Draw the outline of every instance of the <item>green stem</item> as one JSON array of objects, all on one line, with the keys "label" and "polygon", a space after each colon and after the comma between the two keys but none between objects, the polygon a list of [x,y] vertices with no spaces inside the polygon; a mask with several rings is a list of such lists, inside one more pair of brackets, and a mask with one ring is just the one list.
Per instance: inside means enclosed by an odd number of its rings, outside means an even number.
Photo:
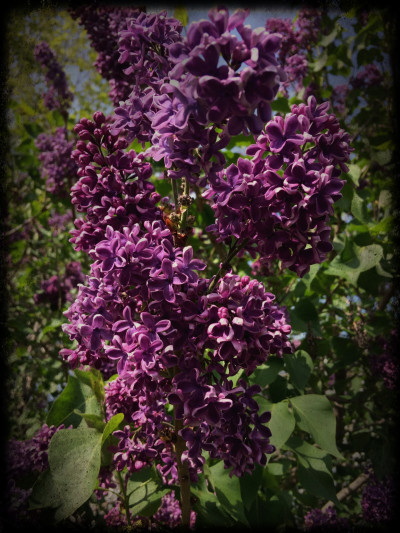
[{"label": "green stem", "polygon": [[240,245],[238,245],[238,240],[230,251],[227,257],[221,266],[215,277],[211,282],[208,288],[207,293],[208,294],[211,292],[219,280],[226,272],[230,266],[230,262],[237,254],[247,243],[248,239],[246,237]]},{"label": "green stem", "polygon": [[182,513],[181,520],[181,526],[189,528],[190,524],[190,482],[189,471],[187,463],[183,463],[181,458],[183,453],[186,449],[186,444],[183,438],[179,435],[179,431],[183,428],[183,420],[176,418],[176,409],[174,406],[175,432],[176,437],[175,448],[176,458],[180,491],[181,509]]},{"label": "green stem", "polygon": [[173,196],[175,207],[175,211],[177,210],[179,202],[178,199],[179,196],[177,179],[175,179],[171,178],[172,189],[173,191]]},{"label": "green stem", "polygon": [[[188,214],[189,206],[187,206],[185,211],[183,212],[181,222],[181,229],[184,231],[186,227],[186,223]],[[189,196],[190,192],[190,187],[189,182],[186,177],[185,179],[184,186],[184,194],[185,196]]]},{"label": "green stem", "polygon": [[118,470],[116,471],[117,475],[119,484],[123,499],[123,505],[124,505],[127,522],[127,524],[130,528],[131,524],[131,523],[129,511],[129,500],[127,496],[124,484],[121,473]]}]

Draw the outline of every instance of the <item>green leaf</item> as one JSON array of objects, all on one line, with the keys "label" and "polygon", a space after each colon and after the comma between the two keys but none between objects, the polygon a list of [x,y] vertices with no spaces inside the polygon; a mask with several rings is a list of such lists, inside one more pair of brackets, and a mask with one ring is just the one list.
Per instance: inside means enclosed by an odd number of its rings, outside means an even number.
[{"label": "green leaf", "polygon": [[243,503],[246,509],[249,510],[252,506],[257,497],[257,494],[262,480],[263,468],[257,464],[252,474],[246,473],[241,477],[239,479],[240,484],[241,496]]},{"label": "green leaf", "polygon": [[319,44],[324,47],[326,47],[334,41],[338,33],[338,29],[339,28],[335,27],[330,34],[326,35],[321,39]]},{"label": "green leaf", "polygon": [[132,514],[134,515],[142,515],[147,516],[155,512],[158,508],[161,502],[161,498],[168,492],[170,492],[170,488],[163,489],[154,481],[151,480],[144,483],[133,491],[130,497],[130,503],[129,507]]},{"label": "green leaf", "polygon": [[368,215],[366,204],[365,200],[358,195],[355,190],[353,193],[353,198],[351,204],[351,211],[354,216],[362,223],[366,223],[370,222],[370,218]]},{"label": "green leaf", "polygon": [[298,463],[298,479],[302,486],[311,494],[319,498],[323,498],[328,501],[330,500],[338,504],[333,478],[325,463],[322,459],[309,458],[301,455],[297,455]]},{"label": "green leaf", "polygon": [[103,433],[103,431],[106,425],[101,416],[93,414],[88,413],[84,413],[78,410],[79,409],[74,409],[74,413],[78,414],[80,416],[85,420],[88,427],[91,428],[95,429],[100,432]]},{"label": "green leaf", "polygon": [[88,413],[96,415],[101,415],[101,408],[98,402],[95,394],[92,388],[75,377],[70,375],[68,379],[67,385],[53,404],[47,416],[46,422],[49,426],[52,425],[58,426],[62,424],[66,426],[71,425],[76,428],[82,421],[82,415],[78,415],[74,410],[78,410],[82,413]]},{"label": "green leaf", "polygon": [[312,69],[314,72],[318,72],[322,70],[325,66],[327,62],[328,58],[328,55],[326,50],[324,50],[322,54],[314,63],[310,65]]},{"label": "green leaf", "polygon": [[145,485],[151,482],[151,481],[155,481],[155,478],[152,467],[147,467],[133,473],[130,477],[127,484],[127,495],[130,496],[134,492]]},{"label": "green leaf", "polygon": [[266,362],[256,369],[250,377],[250,381],[252,384],[256,384],[262,387],[271,384],[275,380],[279,373],[284,367],[283,360],[277,357],[270,356]]},{"label": "green leaf", "polygon": [[351,255],[344,262],[341,256],[337,256],[329,265],[325,272],[326,274],[341,277],[347,279],[351,284],[356,285],[360,273],[368,270],[378,265],[383,256],[383,250],[380,245],[374,244],[362,247],[357,246],[354,242],[351,242],[346,250]]},{"label": "green leaf", "polygon": [[298,436],[292,436],[283,447],[284,450],[290,450],[295,453],[298,463],[298,478],[303,487],[311,494],[318,497],[338,503],[332,476],[330,470],[330,458],[326,451],[321,450],[311,445]]},{"label": "green leaf", "polygon": [[121,413],[117,413],[119,414],[116,414],[109,420],[105,426],[102,439],[102,445],[103,445],[107,438],[115,431],[116,431],[119,426],[123,421],[125,416]]},{"label": "green leaf", "polygon": [[358,165],[354,164],[350,164],[349,166],[348,164],[349,170],[348,175],[349,175],[351,179],[355,186],[358,186],[360,177],[361,175],[361,169]]},{"label": "green leaf", "polygon": [[293,330],[301,332],[307,332],[310,328],[313,333],[318,336],[321,336],[321,330],[319,322],[319,317],[314,304],[309,298],[303,298],[296,304],[294,309],[290,311],[291,323]]},{"label": "green leaf", "polygon": [[29,509],[37,509],[49,507],[52,508],[56,508],[60,506],[62,502],[58,488],[54,483],[50,469],[43,471],[32,487],[32,492],[29,499]]},{"label": "green leaf", "polygon": [[53,331],[60,328],[61,326],[65,321],[63,320],[57,319],[53,319],[50,323],[42,329],[37,338],[38,342],[40,342],[47,333]]},{"label": "green leaf", "polygon": [[209,491],[206,482],[205,475],[199,475],[199,480],[197,484],[191,484],[191,492],[195,499],[193,507],[194,511],[197,513],[196,526],[200,528],[212,526],[213,527],[218,526],[225,527],[234,525],[235,523],[232,516],[224,510],[217,497],[214,493]]},{"label": "green leaf", "polygon": [[310,265],[310,271],[302,277],[301,282],[305,284],[307,289],[311,289],[311,284],[314,279],[316,276],[320,268],[320,264]]},{"label": "green leaf", "polygon": [[277,98],[270,103],[272,111],[274,111],[284,113],[290,113],[291,110],[288,101],[288,99],[283,97],[279,97]]},{"label": "green leaf", "polygon": [[242,499],[241,492],[240,481],[236,476],[230,477],[228,469],[224,469],[224,462],[220,461],[215,465],[210,468],[212,476],[212,482],[217,496],[222,506],[236,522],[248,526],[249,524],[245,515],[245,511]]},{"label": "green leaf", "polygon": [[85,371],[77,369],[75,370],[75,374],[79,380],[91,387],[100,405],[104,402],[105,398],[103,377],[100,371],[91,367],[90,371]]},{"label": "green leaf", "polygon": [[53,482],[61,497],[62,502],[54,515],[57,522],[69,516],[90,498],[97,484],[100,465],[102,435],[97,430],[88,428],[79,428],[77,429],[64,429],[57,432],[51,440],[48,454],[50,470]]},{"label": "green leaf", "polygon": [[299,350],[292,354],[284,354],[284,360],[286,368],[290,376],[290,380],[295,386],[298,390],[303,391],[308,381],[314,366],[312,360],[310,356],[305,350]]},{"label": "green leaf", "polygon": [[307,395],[299,396],[289,399],[294,411],[296,422],[299,428],[311,434],[315,442],[323,449],[340,459],[344,459],[336,446],[336,419],[330,402],[324,395],[309,394]]},{"label": "green leaf", "polygon": [[271,406],[271,419],[268,425],[271,432],[270,443],[278,449],[280,449],[290,436],[295,428],[295,419],[293,414],[289,409],[289,405],[288,400],[284,400]]}]

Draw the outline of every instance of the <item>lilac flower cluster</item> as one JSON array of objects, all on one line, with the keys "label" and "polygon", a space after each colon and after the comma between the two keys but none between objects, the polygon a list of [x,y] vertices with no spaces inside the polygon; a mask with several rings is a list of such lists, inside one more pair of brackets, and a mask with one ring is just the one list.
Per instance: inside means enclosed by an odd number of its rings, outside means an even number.
[{"label": "lilac flower cluster", "polygon": [[73,217],[71,212],[69,210],[65,213],[59,213],[54,210],[52,210],[49,217],[48,222],[49,226],[53,229],[53,235],[56,236],[60,234],[65,232],[70,222],[72,222]]},{"label": "lilac flower cluster", "polygon": [[[138,224],[119,233],[108,226],[105,240],[99,242],[89,253],[94,260],[87,287],[81,286],[77,299],[66,313],[70,323],[62,327],[79,346],[74,350],[62,350],[71,365],[88,364],[97,367],[107,359],[115,360],[118,377],[106,388],[106,402],[109,415],[121,411],[134,425],[133,430],[129,425],[115,434],[120,440],[114,459],[118,469],[138,470],[159,456],[164,465],[159,469],[164,476],[176,477],[176,468],[171,460],[172,448],[162,437],[167,427],[171,427],[172,417],[165,410],[167,399],[175,408],[177,419],[183,419],[185,426],[200,425],[196,432],[186,426],[181,433],[188,444],[188,452],[185,457],[193,468],[193,477],[204,461],[200,454],[204,448],[213,456],[223,458],[227,467],[232,465],[234,473],[238,475],[251,470],[256,462],[265,464],[267,454],[274,450],[269,444],[269,431],[264,425],[269,419],[269,413],[258,415],[258,403],[251,397],[261,391],[256,387],[248,387],[244,381],[234,388],[228,378],[243,368],[248,375],[272,353],[281,355],[292,350],[287,336],[290,331],[284,311],[273,303],[274,296],[266,291],[260,283],[228,274],[219,282],[214,292],[207,294],[208,280],[198,278],[196,271],[206,267],[203,263],[192,258],[192,248],[174,249],[170,231],[162,228],[160,220],[145,224],[146,233]],[[218,383],[211,385],[208,380],[213,369],[221,376]],[[209,353],[205,359],[198,358],[205,351]],[[169,374],[175,368],[175,376]]]},{"label": "lilac flower cluster", "polygon": [[[71,242],[92,259],[90,273],[79,287],[78,295],[65,314],[69,322],[62,327],[76,346],[60,352],[72,368],[85,364],[102,370],[106,376],[118,375],[105,386],[106,417],[123,412],[126,426],[114,433],[113,468],[134,472],[155,463],[166,485],[176,484],[181,477],[179,457],[188,468],[190,480],[195,481],[203,470],[205,451],[213,459],[222,459],[231,476],[252,472],[256,464],[264,465],[274,448],[270,443],[269,412],[261,412],[256,398],[262,388],[248,383],[247,377],[272,354],[280,357],[292,351],[287,311],[275,303],[275,297],[259,282],[221,270],[211,281],[199,275],[206,265],[194,258],[192,246],[180,245],[157,204],[161,199],[150,180],[152,169],[146,158],[164,162],[166,178],[186,178],[186,184],[209,185],[204,197],[213,199],[217,222],[210,229],[218,234],[217,239],[259,257],[263,264],[276,259],[302,276],[312,263],[321,262],[330,250],[328,218],[344,184],[339,178],[351,151],[348,136],[340,129],[337,119],[311,97],[307,105],[293,106],[290,116],[271,119],[270,105],[284,76],[276,58],[281,39],[279,35],[244,25],[248,10],[237,10],[231,16],[225,8],[211,9],[206,20],[191,24],[185,37],[181,37],[181,24],[163,14],[134,13],[122,23],[125,13],[116,16],[115,28],[119,27],[119,65],[132,82],[129,98],[121,102],[112,123],[101,112],[94,113],[93,120],[83,119],[74,127],[79,139],[71,156],[78,166],[79,181],[72,187],[72,202],[83,217],[76,219]],[[225,158],[221,150],[239,133],[259,135],[244,158],[224,171]],[[160,520],[168,511],[173,521],[179,519],[174,497],[167,497],[158,513]],[[127,147],[132,140],[152,145],[140,155]],[[177,459],[177,446],[183,439],[186,448]],[[116,32],[111,35],[110,54],[115,52]],[[119,509],[111,512],[107,519],[118,522]],[[299,68],[305,70],[300,57]]]},{"label": "lilac flower cluster", "polygon": [[126,100],[131,91],[135,79],[124,71],[130,65],[119,62],[119,58],[118,43],[120,31],[126,28],[126,24],[127,20],[140,14],[140,8],[121,7],[90,4],[76,7],[69,9],[69,13],[73,19],[78,21],[80,25],[84,27],[88,35],[92,47],[98,54],[95,63],[95,67],[103,78],[110,82],[111,90],[109,95],[114,105],[118,105],[120,101]]},{"label": "lilac flower cluster", "polygon": [[161,212],[155,205],[160,198],[149,179],[152,173],[151,165],[144,160],[144,154],[137,155],[134,150],[125,151],[128,145],[126,139],[110,133],[110,127],[103,113],[98,112],[93,115],[93,121],[84,118],[74,127],[79,139],[71,156],[78,166],[77,173],[80,179],[71,189],[72,202],[78,211],[85,213],[85,218],[80,218],[75,221],[76,229],[71,232],[73,236],[71,240],[75,245],[75,249],[87,252],[97,243],[103,239],[108,225],[117,230],[129,227],[141,220],[153,220],[161,218]]},{"label": "lilac flower cluster", "polygon": [[396,499],[396,492],[394,480],[391,478],[386,478],[380,482],[376,476],[372,476],[369,481],[363,492],[361,502],[363,517],[367,522],[374,524],[383,524],[393,519],[394,517],[394,507]]},{"label": "lilac flower cluster", "polygon": [[[243,380],[236,388],[228,378],[244,368],[248,375],[272,353],[280,355],[291,350],[287,336],[290,330],[283,310],[273,304],[273,295],[266,292],[261,283],[229,274],[220,280],[214,291],[207,295],[208,280],[199,278],[196,270],[205,269],[205,264],[193,258],[193,250],[189,245],[183,249],[174,247],[171,233],[161,220],[146,221],[117,229],[107,226],[103,239],[92,245],[89,254],[94,261],[85,286],[80,286],[77,298],[65,314],[70,321],[63,328],[78,345],[76,349],[61,351],[71,365],[86,364],[98,367],[114,360],[118,377],[107,386],[106,401],[109,414],[123,412],[132,425],[114,434],[120,439],[113,458],[117,468],[135,471],[158,458],[162,475],[167,479],[176,479],[173,448],[162,436],[171,427],[172,417],[166,410],[167,401],[174,406],[176,416],[185,426],[181,433],[188,445],[188,451],[184,458],[190,463],[193,480],[203,464],[202,450],[208,450],[213,457],[223,458],[227,467],[233,467],[232,473],[239,475],[252,470],[256,462],[266,464],[266,454],[274,451],[269,442],[270,432],[264,424],[269,421],[270,413],[258,414],[259,408],[253,397],[260,390],[256,387],[248,387]],[[212,370],[221,376],[214,385],[209,383]],[[91,188],[80,191],[91,195]],[[206,358],[200,357],[205,351],[209,354]],[[200,426],[194,431],[188,426]]]},{"label": "lilac flower cluster", "polygon": [[331,97],[332,106],[339,115],[344,115],[346,111],[346,100],[349,89],[349,84],[341,84],[334,87]]},{"label": "lilac flower cluster", "polygon": [[[161,505],[153,517],[155,524],[161,523],[169,528],[175,528],[179,526],[181,518],[181,511],[179,503],[175,496],[175,492],[173,491],[169,493],[162,497]],[[190,528],[193,529],[195,525],[196,518],[196,514],[192,509],[190,519]]]},{"label": "lilac flower cluster", "polygon": [[266,29],[272,32],[276,32],[281,35],[282,41],[278,57],[280,65],[283,67],[287,78],[282,84],[281,89],[282,94],[287,97],[289,87],[292,83],[297,92],[303,87],[303,78],[308,74],[308,65],[307,54],[310,50],[312,45],[317,41],[320,33],[322,11],[311,8],[302,8],[299,13],[295,23],[289,18],[271,18],[266,21]]},{"label": "lilac flower cluster", "polygon": [[75,260],[66,264],[64,276],[60,279],[57,275],[51,276],[48,280],[44,280],[41,284],[41,290],[33,296],[36,304],[45,303],[49,303],[52,310],[57,310],[68,301],[70,302],[74,300],[73,291],[79,284],[84,282],[84,276],[81,269],[81,264]]},{"label": "lilac flower cluster", "polygon": [[[191,23],[185,38],[180,37],[181,28],[164,14],[154,15],[141,14],[138,18],[129,22],[128,29],[121,33],[120,47],[121,61],[128,60],[132,63],[129,72],[137,77],[139,83],[146,80],[146,88],[136,87],[127,101],[117,108],[113,133],[123,130],[128,139],[136,138],[142,142],[151,141],[147,154],[157,161],[163,160],[170,178],[185,177],[190,183],[197,182],[202,170],[207,175],[223,167],[225,160],[221,150],[227,146],[232,135],[242,133],[260,133],[263,123],[271,117],[270,103],[277,93],[280,81],[284,76],[275,56],[280,44],[280,37],[265,31],[256,31],[243,24],[249,11],[237,10],[230,16],[226,8],[210,9],[207,20]],[[145,68],[147,64],[152,66],[151,75]],[[218,134],[215,128],[221,128],[223,133]],[[240,38],[234,35],[233,30],[237,31]],[[140,50],[139,45],[146,38]]]},{"label": "lilac flower cluster", "polygon": [[61,126],[53,133],[41,133],[34,142],[40,152],[39,157],[41,164],[42,177],[46,180],[46,188],[49,193],[62,197],[66,197],[68,189],[71,187],[71,182],[76,180],[77,167],[76,163],[70,158],[74,147],[74,141],[68,141],[67,136],[67,130]]},{"label": "lilac flower cluster", "polygon": [[134,138],[143,143],[151,141],[154,131],[152,124],[152,119],[158,110],[154,98],[160,95],[163,83],[169,79],[172,64],[168,56],[168,46],[181,39],[182,25],[178,20],[168,17],[166,11],[156,14],[140,13],[137,17],[128,19],[126,30],[121,32],[119,43],[119,62],[130,65],[124,71],[132,78],[131,93],[123,104],[115,109],[115,120],[113,132],[119,132],[123,130],[129,141]]},{"label": "lilac flower cluster", "polygon": [[365,89],[372,86],[376,86],[381,84],[383,80],[383,76],[380,70],[376,64],[368,64],[363,67],[350,81],[351,85],[355,89]]},{"label": "lilac flower cluster", "polygon": [[262,258],[271,261],[278,258],[284,267],[293,270],[301,276],[308,272],[311,264],[321,263],[332,248],[330,241],[329,217],[333,212],[332,204],[341,197],[340,191],[344,184],[339,178],[342,172],[348,172],[346,163],[352,150],[349,146],[350,136],[341,129],[337,117],[327,112],[330,103],[317,104],[314,97],[310,97],[307,105],[292,106],[292,112],[284,118],[277,116],[266,125],[265,130],[247,150],[247,154],[252,156],[251,160],[240,158],[212,180],[209,188],[203,195],[207,198],[213,198],[216,222],[206,229],[216,234],[218,241],[227,241],[233,237],[254,256],[257,251]]},{"label": "lilac flower cluster", "polygon": [[399,366],[397,354],[398,342],[398,329],[393,329],[390,334],[389,338],[378,337],[376,340],[379,347],[380,353],[377,355],[373,354],[370,358],[370,362],[371,370],[374,375],[382,376],[385,387],[390,390],[395,390],[399,377]]},{"label": "lilac flower cluster", "polygon": [[329,506],[324,513],[320,508],[314,508],[306,514],[304,518],[305,522],[305,530],[308,531],[320,530],[336,532],[337,531],[348,531],[349,524],[347,519],[345,518],[338,517],[335,508]]},{"label": "lilac flower cluster", "polygon": [[47,92],[43,96],[45,105],[49,110],[57,109],[65,118],[68,114],[68,110],[73,98],[73,93],[69,90],[65,73],[62,67],[57,60],[54,52],[45,41],[37,44],[34,50],[34,54],[35,58],[46,72],[45,77],[48,88]]},{"label": "lilac flower cluster", "polygon": [[28,499],[31,493],[32,489],[25,490],[18,486],[23,478],[33,473],[37,473],[42,472],[48,468],[48,450],[51,439],[56,432],[64,428],[64,425],[57,427],[44,424],[31,439],[22,441],[11,439],[7,442],[6,453],[6,470],[8,486],[9,512],[12,516],[14,514],[20,518],[26,516],[28,508]]}]

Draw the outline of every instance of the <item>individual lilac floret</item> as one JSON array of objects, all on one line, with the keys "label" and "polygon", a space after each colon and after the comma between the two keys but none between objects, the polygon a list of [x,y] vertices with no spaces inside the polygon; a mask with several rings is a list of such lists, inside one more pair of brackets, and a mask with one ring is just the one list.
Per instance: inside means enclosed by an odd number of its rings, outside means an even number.
[{"label": "individual lilac floret", "polygon": [[68,88],[65,72],[57,60],[54,52],[45,41],[37,44],[34,50],[35,59],[39,62],[41,66],[46,72],[46,82],[48,86],[48,90],[44,95],[44,102],[46,107],[51,110],[56,109],[65,117],[68,115],[68,109],[73,99],[73,94]]},{"label": "individual lilac floret", "polygon": [[394,480],[391,478],[386,478],[381,481],[380,482],[376,476],[372,476],[363,491],[361,504],[363,516],[366,521],[376,525],[386,523],[394,518],[394,509],[396,498],[396,492]]},{"label": "individual lilac floret", "polygon": [[285,117],[277,116],[266,125],[265,130],[247,150],[247,154],[253,156],[251,160],[239,158],[237,164],[233,164],[210,180],[210,186],[202,196],[212,198],[216,221],[206,229],[215,233],[218,241],[227,241],[232,237],[254,256],[257,252],[263,260],[272,262],[277,259],[282,262],[282,266],[293,270],[302,276],[309,271],[310,265],[324,261],[328,252],[332,250],[330,239],[329,217],[333,214],[333,205],[340,197],[344,182],[338,177],[349,169],[346,165],[351,151],[348,134],[341,129],[335,115],[327,113],[327,103],[317,106],[315,98],[310,97],[307,105],[293,106],[290,114]]}]

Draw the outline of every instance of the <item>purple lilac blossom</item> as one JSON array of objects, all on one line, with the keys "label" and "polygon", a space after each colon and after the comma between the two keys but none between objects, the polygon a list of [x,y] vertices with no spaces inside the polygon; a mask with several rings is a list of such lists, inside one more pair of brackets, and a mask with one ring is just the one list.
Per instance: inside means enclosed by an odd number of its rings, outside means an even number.
[{"label": "purple lilac blossom", "polygon": [[390,390],[395,390],[399,376],[399,366],[397,354],[398,342],[398,333],[397,329],[392,330],[389,338],[377,337],[377,343],[381,352],[377,355],[371,355],[370,360],[371,369],[374,375],[382,376],[385,387]]},{"label": "purple lilac blossom", "polygon": [[111,90],[109,94],[111,100],[115,106],[129,97],[135,79],[124,71],[130,65],[119,62],[118,42],[120,31],[126,28],[127,20],[140,14],[140,8],[97,5],[90,4],[72,8],[69,11],[73,19],[78,21],[80,25],[84,27],[87,32],[92,47],[98,54],[95,63],[95,67],[103,78],[110,82]]},{"label": "purple lilac blossom", "polygon": [[324,261],[328,252],[332,250],[330,239],[329,217],[333,212],[333,203],[341,197],[340,191],[345,183],[339,179],[342,172],[348,172],[346,163],[352,150],[349,145],[349,135],[341,129],[337,117],[327,112],[329,102],[318,106],[314,97],[310,97],[307,105],[293,106],[290,114],[285,117],[277,116],[265,125],[265,130],[247,150],[252,159],[239,158],[237,164],[233,164],[210,181],[210,188],[203,193],[204,198],[212,198],[216,221],[206,229],[215,233],[218,241],[223,242],[233,237],[254,257],[257,252],[263,260],[280,260],[283,267],[293,270],[302,276],[309,271],[310,265]]},{"label": "purple lilac blossom", "polygon": [[383,80],[383,76],[380,70],[377,65],[373,64],[369,64],[364,66],[350,82],[354,89],[365,89],[372,86],[380,85]]},{"label": "purple lilac blossom", "polygon": [[[303,78],[308,74],[308,64],[307,55],[313,45],[318,39],[320,32],[322,11],[318,9],[308,8],[302,8],[299,12],[295,23],[289,18],[272,18],[267,20],[265,26],[267,30],[277,33],[281,35],[282,42],[278,57],[280,65],[282,66],[286,75],[286,78],[281,85],[280,90],[283,96],[288,97],[290,84],[294,86],[296,93],[303,87]],[[307,100],[309,94],[307,93],[303,99]]]},{"label": "purple lilac blossom", "polygon": [[[176,499],[174,490],[172,492],[165,495],[162,498],[160,507],[154,515],[153,519],[154,519],[156,525],[160,523],[172,529],[177,527],[180,525],[181,515],[181,511],[179,501]],[[193,529],[195,525],[196,518],[196,514],[192,509],[190,517],[190,528]]]},{"label": "purple lilac blossom", "polygon": [[[112,133],[123,132],[131,139],[136,138],[141,142],[152,141],[147,155],[158,161],[163,159],[169,178],[185,177],[189,182],[204,185],[205,179],[198,181],[201,170],[207,175],[221,169],[225,161],[221,150],[227,146],[232,135],[260,132],[264,122],[271,116],[270,103],[276,95],[280,81],[284,76],[275,58],[280,42],[279,37],[266,31],[256,32],[243,23],[249,11],[237,10],[230,16],[225,8],[209,10],[209,19],[190,24],[185,38],[180,37],[181,27],[164,15],[140,15],[128,23],[128,29],[121,34],[120,45],[121,61],[131,61],[129,72],[137,76],[138,82],[129,99],[116,109],[116,116]],[[152,64],[151,76],[143,67]],[[215,131],[218,126],[224,130],[219,134]],[[232,33],[235,28],[238,32],[240,39]],[[140,48],[138,44],[143,40],[145,44]]]},{"label": "purple lilac blossom", "polygon": [[79,180],[71,189],[72,202],[78,211],[85,214],[85,218],[76,218],[75,223],[76,229],[71,231],[72,236],[71,241],[77,250],[88,252],[93,246],[104,238],[107,226],[117,229],[131,226],[142,219],[150,221],[163,218],[161,212],[155,205],[161,198],[149,180],[152,173],[151,167],[142,154],[137,155],[134,150],[124,151],[128,144],[125,138],[110,133],[110,126],[103,113],[96,112],[91,120],[83,118],[74,128],[79,138],[72,156],[78,165]]},{"label": "purple lilac blossom", "polygon": [[45,78],[48,86],[48,90],[43,96],[45,106],[51,110],[56,109],[65,117],[67,117],[69,107],[73,99],[73,94],[68,88],[65,72],[57,60],[54,52],[46,42],[41,42],[34,48],[34,54],[35,58],[46,72]]},{"label": "purple lilac blossom", "polygon": [[308,531],[320,530],[336,532],[337,531],[348,531],[349,524],[347,519],[345,518],[338,517],[335,508],[329,506],[324,512],[318,508],[313,509],[306,514],[304,518],[305,522],[305,530]]},{"label": "purple lilac blossom", "polygon": [[64,277],[60,278],[56,275],[50,277],[48,280],[44,280],[41,284],[40,291],[34,295],[34,299],[35,303],[48,303],[52,310],[58,310],[60,305],[63,306],[68,301],[70,302],[74,300],[73,291],[79,284],[84,282],[84,276],[81,270],[81,264],[76,261],[71,261],[65,267]]},{"label": "purple lilac blossom", "polygon": [[41,164],[41,170],[43,178],[45,178],[47,191],[61,197],[67,197],[68,190],[71,186],[72,182],[75,182],[78,166],[71,157],[74,145],[74,141],[68,141],[67,136],[67,130],[61,126],[53,133],[47,134],[43,133],[38,136],[35,142],[36,146],[40,152],[39,157]]},{"label": "purple lilac blossom", "polygon": [[[23,478],[33,473],[38,473],[42,472],[48,468],[48,450],[51,439],[56,432],[65,428],[64,424],[57,427],[44,424],[31,439],[23,441],[12,439],[9,440],[5,451],[6,461],[6,471],[8,486],[8,512],[10,516],[20,520],[28,517],[28,502],[32,489],[25,490],[18,485],[23,479]],[[37,512],[32,514],[30,511],[29,516],[30,520],[37,518]]]},{"label": "purple lilac blossom", "polygon": [[372,476],[363,491],[361,503],[363,518],[372,524],[383,524],[393,519],[394,517],[394,509],[396,498],[396,493],[394,479],[387,477],[380,482],[376,476]]}]

